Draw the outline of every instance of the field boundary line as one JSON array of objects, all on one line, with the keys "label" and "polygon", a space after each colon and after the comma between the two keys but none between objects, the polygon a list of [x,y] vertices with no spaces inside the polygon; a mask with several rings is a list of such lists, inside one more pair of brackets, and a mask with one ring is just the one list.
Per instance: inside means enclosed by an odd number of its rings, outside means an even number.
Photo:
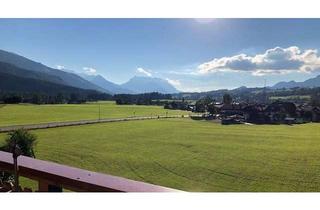
[{"label": "field boundary line", "polygon": [[160,116],[146,116],[136,117],[116,118],[109,118],[90,120],[69,121],[61,122],[52,122],[46,123],[32,124],[20,125],[4,126],[0,127],[0,133],[3,133],[12,131],[20,129],[32,130],[41,129],[53,128],[60,127],[73,126],[84,125],[102,123],[118,122],[127,121],[147,120],[158,119],[179,118],[183,118],[190,117],[187,115],[178,115],[162,116],[158,115]]}]

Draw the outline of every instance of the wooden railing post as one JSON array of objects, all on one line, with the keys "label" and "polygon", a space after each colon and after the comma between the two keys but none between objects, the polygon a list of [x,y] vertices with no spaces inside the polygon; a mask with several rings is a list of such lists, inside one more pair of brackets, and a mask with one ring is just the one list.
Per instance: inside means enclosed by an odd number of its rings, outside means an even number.
[{"label": "wooden railing post", "polygon": [[38,191],[41,192],[48,192],[49,188],[49,183],[43,180],[39,180],[38,183]]},{"label": "wooden railing post", "polygon": [[53,185],[44,180],[39,180],[38,183],[38,191],[41,192],[62,192],[62,187],[60,186]]}]

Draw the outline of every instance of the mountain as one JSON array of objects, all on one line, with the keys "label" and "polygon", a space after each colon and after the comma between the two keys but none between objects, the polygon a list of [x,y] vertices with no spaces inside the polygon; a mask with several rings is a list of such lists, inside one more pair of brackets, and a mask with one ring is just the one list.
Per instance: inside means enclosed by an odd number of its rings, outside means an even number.
[{"label": "mountain", "polygon": [[58,84],[63,84],[62,79],[56,76],[52,76],[42,72],[37,72],[23,69],[15,66],[11,64],[7,63],[0,62],[0,73],[9,74],[19,77],[34,79],[48,81]]},{"label": "mountain", "polygon": [[271,87],[274,89],[281,89],[286,88],[288,89],[300,86],[296,83],[298,82],[293,81],[285,82],[284,81],[276,83],[274,86]]},{"label": "mountain", "polygon": [[127,82],[121,85],[122,88],[131,90],[132,91],[136,93],[146,93],[150,92],[169,93],[175,93],[179,92],[178,90],[165,80],[164,79],[148,77],[140,77],[136,76],[132,78]]},{"label": "mountain", "polygon": [[40,93],[48,95],[55,95],[59,93],[80,93],[84,94],[93,93],[97,93],[97,91],[91,90],[87,90],[73,87],[59,84],[50,82],[45,80],[47,75],[41,72],[35,72],[27,70],[22,69],[10,64],[0,62],[0,92],[23,93]]},{"label": "mountain", "polygon": [[[71,71],[67,71],[55,69],[29,59],[20,55],[2,50],[0,50],[0,62],[3,63],[0,73],[8,73],[15,76],[44,81],[61,85],[74,87],[82,89],[95,90],[102,92],[115,94],[124,93],[130,94],[135,93],[157,92],[164,93],[177,93],[178,91],[170,84],[166,80],[158,78],[144,77],[134,77],[124,84],[118,85],[107,80],[100,75],[95,76],[81,75],[81,76],[76,74]],[[18,67],[13,70],[5,65],[12,65]]]},{"label": "mountain", "polygon": [[11,64],[19,68],[42,73],[43,77],[43,80],[47,80],[46,81],[63,85],[75,87],[83,89],[90,89],[108,93],[108,91],[96,85],[95,85],[79,76],[73,73],[67,72],[60,70],[48,67],[40,63],[31,60],[22,56],[9,52],[0,49],[0,62]]},{"label": "mountain", "polygon": [[280,82],[271,87],[274,89],[284,89],[282,88],[288,89],[296,87],[307,87],[311,88],[316,87],[320,87],[320,75],[319,75],[315,77],[304,81],[302,82],[288,81],[290,82]]},{"label": "mountain", "polygon": [[123,88],[119,85],[111,82],[105,79],[103,76],[99,75],[95,75],[79,74],[80,76],[94,84],[104,89],[109,91],[114,94],[119,94],[124,93],[128,94],[133,93],[133,91]]}]

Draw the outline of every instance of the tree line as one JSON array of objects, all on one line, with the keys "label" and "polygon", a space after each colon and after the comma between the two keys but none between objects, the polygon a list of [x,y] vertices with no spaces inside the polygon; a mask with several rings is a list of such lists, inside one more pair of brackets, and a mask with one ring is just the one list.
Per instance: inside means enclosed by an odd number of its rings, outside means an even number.
[{"label": "tree line", "polygon": [[170,100],[172,99],[172,95],[170,94],[164,94],[156,92],[151,92],[153,93],[135,94],[117,94],[113,96],[113,98],[116,102],[116,104],[123,105],[135,104],[138,105],[164,105],[165,103],[166,102],[162,100]]},{"label": "tree line", "polygon": [[121,105],[125,104],[148,105],[156,105],[163,106],[167,100],[173,99],[172,98],[171,94],[163,94],[155,92],[151,93],[139,94],[120,94],[112,95],[95,91],[89,91],[73,92],[59,92],[56,94],[34,93],[5,92],[0,92],[0,103],[11,104],[23,103],[42,104],[63,104],[67,103],[74,104],[84,103],[88,101],[109,100],[114,100],[117,104]]},{"label": "tree line", "polygon": [[[185,107],[188,105],[187,100],[182,103],[176,101],[187,99],[190,100],[191,98],[181,94],[164,94],[156,92],[140,94],[120,94],[112,95],[92,90],[82,90],[80,91],[70,91],[68,90],[56,92],[16,92],[0,91],[0,103],[5,103],[9,104],[18,103],[49,104],[79,103],[83,103],[88,101],[109,100],[113,100],[120,105],[130,104],[143,105],[156,105],[170,107]],[[224,97],[229,95],[235,101],[239,102],[268,103],[268,99],[271,97],[294,96],[300,96],[309,95],[310,99],[295,99],[297,98],[280,99],[282,100],[299,103],[307,102],[315,106],[320,106],[320,88],[297,88],[278,90],[266,90],[265,92],[260,89],[255,92],[248,88],[243,90],[231,91],[222,91],[217,95],[205,94],[201,97],[197,99],[197,109],[203,110],[204,108],[203,104],[208,104],[209,101],[225,101]]]},{"label": "tree line", "polygon": [[0,92],[0,103],[11,104],[23,103],[42,104],[63,104],[68,103],[75,104],[84,103],[88,101],[107,100],[111,100],[113,99],[112,95],[95,91],[90,91],[86,92],[76,92],[72,93],[60,92],[56,94],[33,93],[18,93],[14,92],[8,93],[9,92],[3,93]]}]

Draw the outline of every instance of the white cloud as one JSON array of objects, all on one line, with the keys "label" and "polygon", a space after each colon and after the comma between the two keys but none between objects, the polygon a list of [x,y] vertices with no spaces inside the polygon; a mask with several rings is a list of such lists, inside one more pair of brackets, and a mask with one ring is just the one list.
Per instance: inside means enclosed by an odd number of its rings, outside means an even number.
[{"label": "white cloud", "polygon": [[152,77],[152,75],[151,70],[146,70],[140,67],[138,69],[137,67],[137,72],[144,74],[145,76]]},{"label": "white cloud", "polygon": [[88,75],[97,75],[97,70],[91,67],[83,67],[84,73]]},{"label": "white cloud", "polygon": [[175,80],[167,78],[166,77],[167,82],[174,86],[174,87],[179,88],[181,86],[181,82],[179,80]]},{"label": "white cloud", "polygon": [[58,70],[62,70],[66,69],[65,66],[61,65],[56,65],[56,67]]},{"label": "white cloud", "polygon": [[199,75],[199,72],[197,71],[193,71],[195,70],[191,71],[187,70],[189,71],[171,71],[167,72],[170,74],[177,75]]},{"label": "white cloud", "polygon": [[275,48],[266,50],[266,52],[262,54],[258,54],[254,56],[249,56],[245,54],[241,54],[229,57],[216,58],[208,62],[202,64],[198,66],[198,72],[204,74],[212,72],[231,71],[247,71],[252,73],[252,75],[259,76],[270,74],[286,74],[292,72],[303,72],[307,73],[320,70],[320,57],[317,50],[313,49],[309,49],[302,51],[297,46],[292,46],[287,48],[275,47]]}]

